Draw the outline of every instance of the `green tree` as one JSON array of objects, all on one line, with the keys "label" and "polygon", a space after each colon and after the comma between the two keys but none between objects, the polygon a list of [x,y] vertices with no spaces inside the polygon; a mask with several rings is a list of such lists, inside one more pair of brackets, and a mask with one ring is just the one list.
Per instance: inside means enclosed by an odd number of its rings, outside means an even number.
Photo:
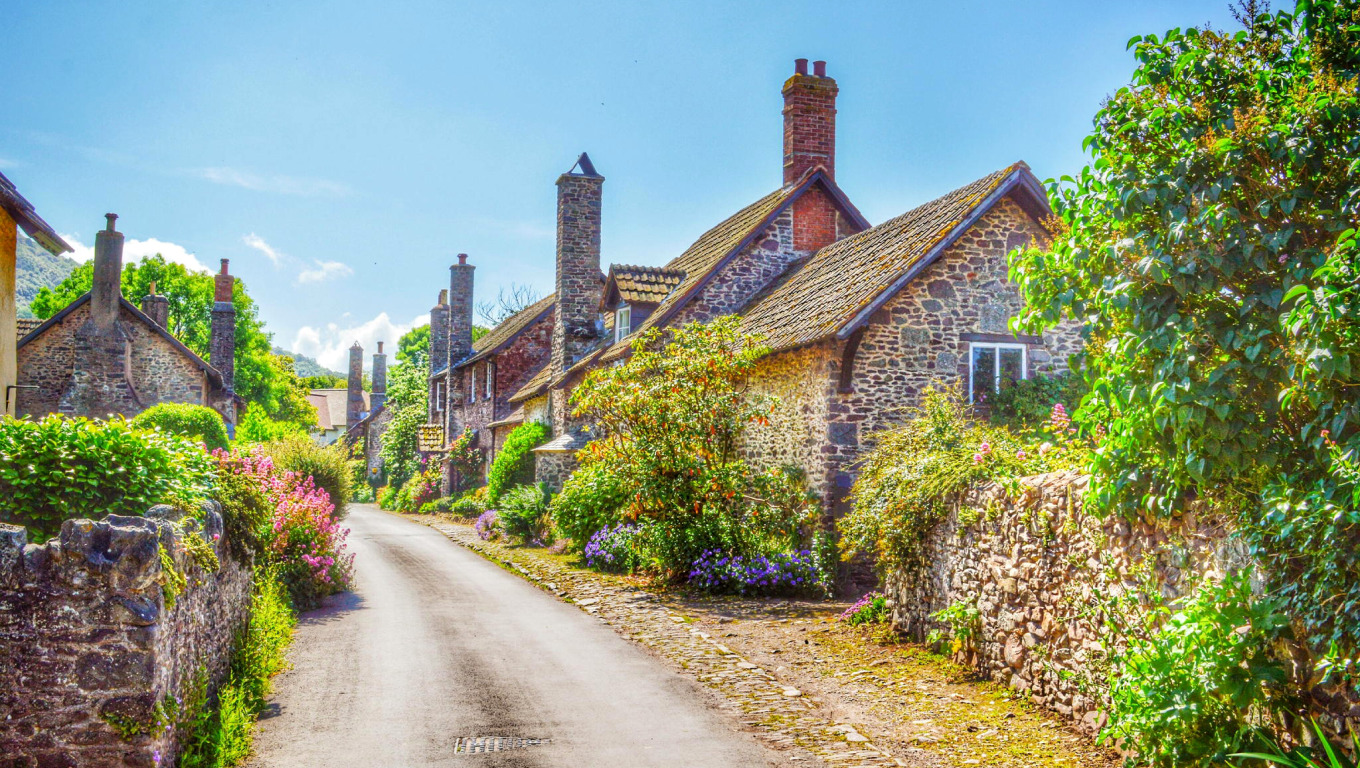
[{"label": "green tree", "polygon": [[1011,274],[1027,299],[1016,328],[1035,332],[1068,318],[1082,322],[1088,343],[1085,373],[1092,387],[1078,418],[1104,413],[1107,435],[1093,461],[1092,500],[1103,509],[1171,515],[1193,500],[1233,515],[1291,610],[1305,619],[1313,647],[1354,649],[1360,624],[1360,402],[1354,395],[1360,382],[1360,250],[1355,233],[1360,224],[1360,1],[1300,0],[1294,10],[1269,13],[1250,2],[1239,7],[1240,32],[1190,28],[1131,40],[1138,63],[1131,85],[1116,92],[1096,115],[1094,133],[1085,141],[1094,161],[1077,176],[1051,185],[1053,247],[1013,253]]},{"label": "green tree", "polygon": [[427,364],[425,355],[417,351],[412,356],[394,366],[389,377],[386,406],[392,413],[392,418],[384,433],[380,452],[389,487],[399,488],[421,469],[419,458],[419,429],[427,422],[428,404]]},{"label": "green tree", "polygon": [[428,361],[430,336],[430,328],[428,324],[413,328],[404,334],[398,341],[398,346],[395,358],[398,364],[410,362],[414,356],[419,355]]},{"label": "green tree", "polygon": [[[315,423],[315,412],[307,402],[305,387],[293,372],[292,361],[272,353],[271,339],[258,315],[258,308],[238,277],[234,282],[232,299],[236,312],[235,389],[247,402],[257,404],[263,416],[284,423],[290,431],[305,431]],[[134,305],[150,292],[154,282],[157,293],[166,297],[169,303],[168,330],[199,356],[208,359],[211,333],[211,312],[214,301],[214,278],[211,274],[188,271],[183,265],[169,262],[158,254],[124,266],[122,277],[122,292]],[[90,290],[92,285],[93,261],[79,266],[55,288],[42,288],[33,300],[32,311],[40,318],[50,317]]]}]

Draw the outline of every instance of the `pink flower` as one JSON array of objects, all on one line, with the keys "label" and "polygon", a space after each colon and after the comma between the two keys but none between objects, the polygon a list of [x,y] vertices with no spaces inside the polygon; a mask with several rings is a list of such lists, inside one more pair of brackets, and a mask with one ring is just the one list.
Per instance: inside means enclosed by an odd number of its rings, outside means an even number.
[{"label": "pink flower", "polygon": [[973,460],[975,464],[982,463],[984,456],[980,453],[975,453],[973,456]]},{"label": "pink flower", "polygon": [[1026,452],[1022,449],[1017,451],[1017,459],[1024,460],[1026,457]]},{"label": "pink flower", "polygon": [[980,453],[984,455],[990,454],[992,449],[988,442],[983,442],[980,447]]}]

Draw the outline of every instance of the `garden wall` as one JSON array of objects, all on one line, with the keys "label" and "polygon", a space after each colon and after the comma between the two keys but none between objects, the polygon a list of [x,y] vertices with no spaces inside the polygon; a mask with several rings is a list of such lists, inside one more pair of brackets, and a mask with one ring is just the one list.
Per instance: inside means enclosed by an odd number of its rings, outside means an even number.
[{"label": "garden wall", "polygon": [[[106,516],[102,521],[67,520],[58,538],[42,545],[27,544],[23,527],[0,524],[0,766],[170,766],[177,751],[178,726],[196,713],[178,702],[225,674],[234,634],[247,614],[250,596],[250,570],[233,560],[222,538],[222,518],[215,503],[209,502],[203,530],[179,536],[202,536],[217,553],[221,565],[214,573],[197,566],[175,533],[175,512],[167,507],[154,507],[146,517]],[[168,575],[161,562],[164,549],[189,584],[171,601],[162,586]]]},{"label": "garden wall", "polygon": [[[953,502],[950,514],[929,533],[925,544],[924,569],[893,573],[885,583],[895,625],[906,634],[921,640],[933,629],[948,630],[929,616],[957,602],[977,606],[980,623],[977,640],[957,657],[994,681],[1026,693],[1032,701],[1071,718],[1092,735],[1106,722],[1099,710],[1107,676],[1094,609],[1102,599],[1149,583],[1169,598],[1190,587],[1191,577],[1247,564],[1247,557],[1222,526],[1188,514],[1177,520],[1131,523],[1117,516],[1099,517],[1083,513],[1083,499],[1088,479],[1070,471],[1021,479],[1019,490],[1010,494],[994,483],[971,489]],[[1344,725],[1360,726],[1360,696],[1354,690],[1318,686],[1304,693],[1317,717],[1334,733],[1345,733]]]}]

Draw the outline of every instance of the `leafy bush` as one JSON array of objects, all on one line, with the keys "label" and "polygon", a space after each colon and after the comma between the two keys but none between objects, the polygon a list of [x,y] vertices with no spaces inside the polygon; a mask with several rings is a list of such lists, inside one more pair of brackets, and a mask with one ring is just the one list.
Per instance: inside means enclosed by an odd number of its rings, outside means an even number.
[{"label": "leafy bush", "polygon": [[229,548],[239,562],[246,562],[261,552],[274,507],[263,485],[256,476],[247,471],[239,455],[229,454],[220,450],[213,453],[216,464],[216,478],[214,496],[222,506],[224,529]]},{"label": "leafy bush", "polygon": [[487,474],[487,490],[489,503],[495,506],[499,501],[501,495],[511,488],[532,483],[534,479],[534,454],[530,451],[550,438],[551,431],[548,425],[538,422],[527,422],[511,431],[500,450],[496,455]]},{"label": "leafy bush", "polygon": [[986,480],[1002,480],[1051,471],[1069,463],[1081,465],[1088,453],[1070,434],[1065,412],[1057,408],[1054,441],[1035,447],[1005,429],[973,421],[957,388],[932,384],[923,392],[921,405],[909,412],[907,421],[901,426],[878,434],[875,449],[870,452],[852,489],[853,510],[838,522],[844,551],[874,554],[881,571],[917,563],[925,533],[947,513],[950,497],[969,486]]},{"label": "leafy bush", "polygon": [[161,403],[152,406],[133,418],[129,424],[136,429],[159,430],[165,433],[199,439],[209,451],[228,448],[228,438],[224,421],[217,411],[208,407],[184,403]]},{"label": "leafy bush", "polygon": [[385,407],[392,416],[384,431],[379,452],[388,483],[399,488],[421,469],[419,445],[419,433],[428,420],[428,407],[427,352],[421,350],[398,356],[406,358],[390,369]]},{"label": "leafy bush", "polygon": [[1079,374],[1063,373],[1054,376],[1040,375],[1026,379],[1006,380],[999,392],[985,396],[988,418],[992,423],[1016,432],[1034,431],[1041,428],[1046,424],[1055,405],[1062,404],[1067,412],[1074,412],[1081,403],[1087,389],[1085,381]]},{"label": "leafy bush", "polygon": [[97,518],[107,514],[140,515],[157,503],[168,503],[184,509],[196,509],[198,502],[210,496],[212,461],[193,441],[175,435],[137,430],[121,419],[95,421],[50,415],[37,422],[0,417],[0,519],[26,526],[36,535],[55,536],[64,520],[76,517]]},{"label": "leafy bush", "polygon": [[437,465],[414,475],[401,488],[392,503],[394,510],[409,513],[420,511],[421,507],[439,497],[442,478]]},{"label": "leafy bush", "polygon": [[1138,624],[1111,619],[1113,676],[1110,691],[1110,719],[1101,740],[1117,739],[1149,765],[1159,768],[1219,765],[1229,752],[1260,749],[1271,711],[1291,700],[1286,668],[1272,653],[1272,646],[1290,631],[1278,601],[1253,596],[1248,573],[1206,580],[1179,605],[1155,604]]},{"label": "leafy bush", "polygon": [[366,482],[352,484],[351,503],[373,503],[375,500],[375,493],[373,487]]},{"label": "leafy bush", "polygon": [[499,521],[501,529],[509,538],[517,543],[536,546],[544,546],[551,543],[551,529],[549,523],[548,512],[551,493],[546,483],[527,485],[517,487],[504,494],[499,507]]},{"label": "leafy bush", "polygon": [[551,505],[551,517],[558,534],[569,538],[577,549],[582,549],[595,533],[620,523],[623,509],[628,500],[624,487],[607,465],[598,463],[581,467],[565,481],[561,490],[553,499]]},{"label": "leafy bush", "polygon": [[399,489],[388,485],[378,489],[376,498],[378,506],[384,510],[391,511],[395,511],[396,507],[395,505]]},{"label": "leafy bush", "polygon": [[474,529],[479,538],[489,541],[500,538],[502,532],[499,523],[498,514],[496,510],[485,510],[477,519],[474,524]]},{"label": "leafy bush", "polygon": [[889,616],[886,603],[886,598],[881,592],[873,591],[864,595],[853,605],[840,615],[839,619],[853,626],[864,624],[886,622]]},{"label": "leafy bush", "polygon": [[701,554],[695,561],[688,576],[689,584],[714,592],[731,592],[744,595],[763,595],[824,593],[827,587],[819,582],[819,573],[811,551],[748,556],[726,555],[714,549]]},{"label": "leafy bush", "polygon": [[637,548],[638,526],[620,523],[614,526],[600,529],[592,535],[583,550],[583,557],[589,567],[608,572],[632,572],[642,563]]},{"label": "leafy bush", "polygon": [[480,478],[481,470],[484,461],[482,448],[477,447],[477,433],[470,428],[466,428],[463,433],[450,444],[446,459],[457,475],[457,490],[466,490],[475,485]]},{"label": "leafy bush", "polygon": [[[981,619],[979,610],[975,603],[959,600],[930,615],[931,620],[943,623],[948,629],[948,635],[950,642],[949,651],[954,654],[974,649],[978,636],[981,631]],[[936,646],[943,642],[946,635],[942,630],[934,629],[927,635],[927,641],[931,646]]]},{"label": "leafy bush", "polygon": [[466,495],[450,502],[448,511],[452,514],[464,517],[475,517],[481,515],[486,509],[485,504],[477,498],[471,495]]},{"label": "leafy bush", "polygon": [[352,476],[350,462],[340,445],[322,446],[303,436],[294,436],[268,445],[264,448],[279,469],[295,473],[302,477],[310,477],[315,486],[324,490],[337,515],[342,515],[351,499],[352,489]]}]

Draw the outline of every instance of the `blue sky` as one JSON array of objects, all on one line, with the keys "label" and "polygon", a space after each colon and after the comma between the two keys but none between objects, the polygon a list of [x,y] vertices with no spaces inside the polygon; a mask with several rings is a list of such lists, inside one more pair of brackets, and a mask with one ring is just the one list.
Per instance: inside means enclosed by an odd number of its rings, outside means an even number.
[{"label": "blue sky", "polygon": [[469,252],[481,300],[513,282],[552,291],[555,180],[585,149],[605,178],[603,262],[663,264],[716,222],[780,184],[781,86],[797,58],[824,59],[839,84],[837,181],[875,224],[1020,158],[1043,179],[1077,171],[1085,161],[1079,146],[1102,99],[1128,81],[1134,62],[1124,46],[1131,35],[1193,25],[1232,26],[1227,0],[1134,0],[1130,2],[790,2],[578,3],[330,2],[134,3],[3,0],[0,167],[56,229],[89,247],[106,211],[118,212],[131,256],[156,249],[187,263],[211,265],[226,257],[256,299],[277,343],[339,367],[350,342],[389,341],[426,316],[457,252]]}]

